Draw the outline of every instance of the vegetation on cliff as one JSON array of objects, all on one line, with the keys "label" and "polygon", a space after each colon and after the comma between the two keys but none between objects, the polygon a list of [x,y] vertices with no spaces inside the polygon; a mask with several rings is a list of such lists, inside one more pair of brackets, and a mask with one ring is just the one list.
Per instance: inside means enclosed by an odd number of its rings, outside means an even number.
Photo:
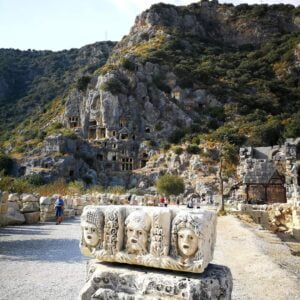
[{"label": "vegetation on cliff", "polygon": [[101,42],[78,49],[65,50],[58,52],[29,50],[23,51],[12,49],[0,49],[0,137],[2,141],[7,139],[10,135],[11,130],[23,121],[33,115],[38,119],[49,107],[50,102],[60,95],[61,99],[71,87],[77,84],[80,89],[87,85],[87,79],[86,74],[90,74],[106,63],[109,53],[116,43],[110,42]]}]

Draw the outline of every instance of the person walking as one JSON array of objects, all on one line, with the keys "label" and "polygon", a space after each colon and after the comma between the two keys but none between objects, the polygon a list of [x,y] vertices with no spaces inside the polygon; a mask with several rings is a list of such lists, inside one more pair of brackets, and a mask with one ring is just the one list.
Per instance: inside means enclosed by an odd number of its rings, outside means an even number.
[{"label": "person walking", "polygon": [[55,207],[56,221],[56,225],[60,224],[63,220],[64,206],[64,201],[61,197],[60,195],[59,195],[55,203]]}]

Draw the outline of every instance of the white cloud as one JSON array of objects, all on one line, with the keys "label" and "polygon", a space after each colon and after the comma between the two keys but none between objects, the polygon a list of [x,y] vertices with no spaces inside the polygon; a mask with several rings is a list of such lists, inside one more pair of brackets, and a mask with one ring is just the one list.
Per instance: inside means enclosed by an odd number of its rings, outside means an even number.
[{"label": "white cloud", "polygon": [[[198,1],[196,0],[159,0],[111,0],[117,8],[123,12],[131,15],[139,13],[148,8],[153,4],[161,2],[168,3],[176,5],[185,5]],[[300,0],[219,0],[220,3],[232,3],[237,5],[241,3],[256,4],[261,4],[259,3],[268,4],[277,4],[282,3],[287,4],[300,5]]]}]

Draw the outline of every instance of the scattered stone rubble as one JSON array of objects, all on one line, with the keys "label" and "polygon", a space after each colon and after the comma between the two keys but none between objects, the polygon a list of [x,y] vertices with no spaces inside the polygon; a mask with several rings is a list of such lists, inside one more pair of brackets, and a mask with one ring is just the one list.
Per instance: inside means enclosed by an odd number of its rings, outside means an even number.
[{"label": "scattered stone rubble", "polygon": [[275,232],[284,232],[293,235],[296,239],[300,240],[300,206],[294,206],[290,204],[285,203],[285,204],[278,203],[270,205],[254,205],[239,203],[230,211],[237,213],[245,214],[251,217],[255,223],[260,224],[266,229]]}]

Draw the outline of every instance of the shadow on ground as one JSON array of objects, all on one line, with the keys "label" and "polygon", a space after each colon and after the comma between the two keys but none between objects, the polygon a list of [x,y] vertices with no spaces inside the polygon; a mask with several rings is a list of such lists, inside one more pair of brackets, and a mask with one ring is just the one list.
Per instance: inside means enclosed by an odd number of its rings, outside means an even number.
[{"label": "shadow on ground", "polygon": [[79,249],[79,240],[75,239],[35,239],[31,240],[4,241],[0,242],[0,260],[12,260],[10,261],[19,260],[41,261],[54,262],[58,262],[77,263],[83,259]]},{"label": "shadow on ground", "polygon": [[277,235],[281,240],[281,241],[285,242],[285,244],[289,247],[291,254],[296,256],[300,256],[300,241],[296,239],[292,236],[288,234],[284,233],[277,233]]},{"label": "shadow on ground", "polygon": [[0,238],[1,236],[18,235],[49,235],[49,231],[51,231],[47,228],[43,228],[37,227],[34,228],[25,226],[23,227],[9,227],[4,229],[0,229]]}]

